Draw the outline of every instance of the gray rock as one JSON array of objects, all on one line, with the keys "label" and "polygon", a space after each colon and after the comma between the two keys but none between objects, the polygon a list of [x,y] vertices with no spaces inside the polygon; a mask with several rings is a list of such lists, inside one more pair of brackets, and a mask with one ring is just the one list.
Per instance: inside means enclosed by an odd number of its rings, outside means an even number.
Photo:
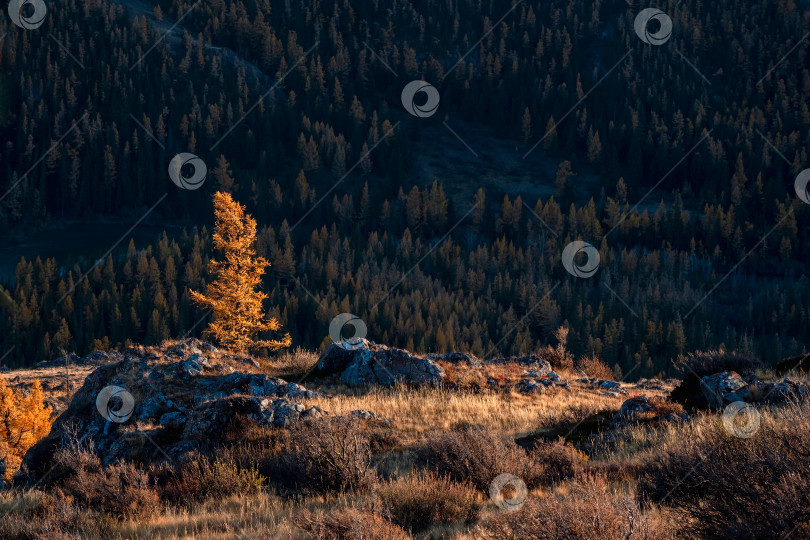
[{"label": "gray rock", "polygon": [[353,351],[353,359],[351,363],[341,375],[341,380],[348,385],[379,384],[385,386],[391,386],[398,382],[409,384],[419,384],[438,385],[442,384],[445,374],[443,369],[430,359],[411,355],[407,350],[392,348],[378,351],[362,350]]},{"label": "gray rock", "polygon": [[295,402],[290,402],[283,398],[276,400],[273,404],[273,426],[280,428],[287,428],[299,419],[305,408],[303,404]]},{"label": "gray rock", "polygon": [[361,410],[354,410],[349,413],[351,417],[352,416],[363,419],[377,419],[377,415],[370,411],[359,409]]},{"label": "gray rock", "polygon": [[709,376],[704,376],[701,380],[701,391],[712,409],[718,410],[723,408],[730,403],[736,401],[750,401],[752,396],[747,383],[740,375],[733,371],[719,373]]},{"label": "gray rock", "polygon": [[516,385],[515,389],[519,392],[526,394],[542,394],[544,387],[535,380],[533,379],[527,379],[521,381]]},{"label": "gray rock", "polygon": [[346,370],[355,359],[357,353],[361,351],[366,351],[372,349],[372,344],[364,339],[358,344],[360,345],[357,349],[346,348],[336,344],[329,345],[321,355],[316,365],[315,371],[320,374],[324,375],[340,373]]},{"label": "gray rock", "polygon": [[650,405],[646,396],[641,396],[628,399],[623,404],[612,420],[612,425],[618,426],[634,422],[639,420],[641,416],[655,411],[655,409]]},{"label": "gray rock", "polygon": [[137,418],[141,421],[148,421],[159,417],[159,415],[170,408],[173,404],[166,397],[163,393],[158,391],[145,400],[136,405],[134,413]]},{"label": "gray rock", "polygon": [[182,412],[177,411],[163,414],[160,418],[159,422],[161,426],[172,428],[177,428],[183,426],[187,420],[185,416]]},{"label": "gray rock", "polygon": [[189,356],[184,362],[193,362],[202,367],[207,368],[212,368],[208,358],[199,353]]},{"label": "gray rock", "polygon": [[301,413],[301,418],[304,419],[310,418],[315,419],[323,417],[327,413],[320,408],[316,406],[312,406]]},{"label": "gray rock", "polygon": [[479,368],[483,367],[483,363],[476,356],[466,353],[453,352],[440,355],[436,354],[429,354],[425,356],[434,361],[438,360],[454,364],[465,364],[469,366]]}]

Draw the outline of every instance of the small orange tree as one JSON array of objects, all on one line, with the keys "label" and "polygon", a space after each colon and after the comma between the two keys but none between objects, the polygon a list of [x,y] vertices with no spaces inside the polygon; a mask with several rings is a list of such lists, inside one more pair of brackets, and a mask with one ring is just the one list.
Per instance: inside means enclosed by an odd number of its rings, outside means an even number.
[{"label": "small orange tree", "polygon": [[51,415],[52,407],[44,405],[44,397],[42,387],[38,379],[34,382],[29,392],[16,392],[7,386],[5,378],[0,375],[0,463],[4,464],[5,471],[0,466],[0,479],[10,480],[14,472],[18,469],[27,450],[40,439],[48,433],[53,422]]},{"label": "small orange tree", "polygon": [[206,288],[205,294],[190,290],[192,300],[197,304],[213,311],[212,321],[204,333],[213,336],[222,346],[237,352],[244,352],[250,349],[264,347],[274,350],[289,346],[291,342],[290,334],[285,334],[281,339],[271,340],[254,339],[257,334],[270,331],[275,332],[281,328],[280,322],[273,318],[266,318],[262,304],[268,295],[258,290],[265,270],[269,264],[264,258],[256,256],[254,245],[256,234],[256,221],[249,215],[245,214],[244,206],[233,200],[229,193],[218,192],[214,195],[215,221],[213,240],[214,249],[222,253],[224,260],[211,260],[208,267],[215,278]]}]

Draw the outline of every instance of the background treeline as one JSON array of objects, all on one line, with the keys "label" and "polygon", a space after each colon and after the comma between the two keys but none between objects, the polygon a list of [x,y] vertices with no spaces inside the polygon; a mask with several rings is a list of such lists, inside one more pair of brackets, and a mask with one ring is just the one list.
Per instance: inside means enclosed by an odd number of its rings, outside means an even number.
[{"label": "background treeline", "polygon": [[[800,350],[807,335],[807,206],[797,203],[791,186],[796,173],[808,166],[810,76],[807,40],[798,44],[810,22],[807,10],[789,1],[670,2],[661,6],[674,20],[673,38],[661,48],[644,45],[632,31],[636,10],[624,2],[526,1],[493,26],[512,7],[509,2],[252,2],[160,3],[151,18],[130,15],[121,5],[91,0],[48,4],[49,18],[38,31],[23,31],[3,18],[0,46],[0,168],[0,232],[16,233],[62,218],[138,215],[168,193],[150,217],[186,223],[211,223],[210,192],[227,189],[264,225],[262,249],[274,264],[267,285],[296,343],[319,346],[332,315],[350,310],[366,318],[372,339],[423,351],[457,349],[486,354],[496,343],[501,353],[525,351],[549,340],[552,328],[567,320],[575,352],[596,352],[624,369],[642,359],[646,374],[659,372],[674,353],[723,343],[774,359]],[[87,351],[96,339],[150,341],[187,332],[200,315],[188,307],[185,290],[203,281],[208,239],[201,231],[103,264],[80,283],[85,267],[61,273],[54,263],[20,265],[4,312],[2,346],[17,345],[5,362],[32,362],[62,346]],[[409,179],[421,126],[448,116],[478,123],[519,145],[516,160],[550,129],[538,149],[559,161],[555,200],[524,201],[555,230],[548,231],[513,194],[480,192],[475,201],[447,199],[441,184],[414,187]],[[570,279],[558,262],[564,243],[577,236],[601,246],[602,270],[591,281]],[[210,179],[199,192],[181,192],[167,180],[166,163],[179,151],[193,151],[209,164]],[[415,120],[402,111],[398,95],[408,80],[421,77],[437,86],[442,98],[439,115]],[[621,215],[666,175],[660,186],[669,201],[621,221]],[[600,177],[591,201],[577,190],[577,171]],[[444,243],[421,259],[477,201],[478,205]],[[735,272],[686,318],[693,306],[731,269]],[[177,33],[154,42],[189,9]],[[252,111],[259,98],[295,64],[294,70]],[[358,160],[354,172],[319,204],[320,200]],[[552,128],[600,80],[599,84],[563,122]],[[73,291],[58,305],[60,282]],[[384,293],[420,261],[388,297]],[[462,54],[492,30],[452,71]],[[397,75],[373,57],[367,43]],[[130,114],[159,140],[154,143]],[[549,299],[532,308],[558,282]],[[625,61],[604,77],[629,49]],[[506,334],[528,312],[522,326]]]},{"label": "background treeline", "polygon": [[[374,176],[369,189],[387,199],[406,187],[420,121],[403,112],[398,95],[407,81],[421,76],[441,89],[440,114],[423,122],[439,122],[447,115],[484,124],[500,136],[525,141],[515,159],[550,130],[539,149],[597,170],[609,194],[622,175],[630,201],[636,201],[672,169],[709,129],[710,137],[659,185],[664,191],[680,190],[687,205],[701,211],[702,202],[735,206],[735,220],[744,235],[766,232],[777,203],[789,193],[794,175],[807,165],[810,85],[806,39],[776,66],[810,28],[810,13],[790,1],[670,2],[664,7],[675,23],[672,40],[660,47],[645,45],[631,29],[636,10],[623,2],[529,1],[519,4],[495,29],[492,25],[510,10],[510,2],[363,1],[326,3],[316,1],[167,3],[157,6],[151,24],[145,16],[130,16],[123,6],[96,0],[70,1],[49,6],[47,22],[35,32],[19,29],[4,17],[0,56],[3,102],[0,188],[5,193],[56,142],[54,149],[1,202],[0,231],[41,224],[55,218],[137,214],[169,189],[171,199],[155,211],[174,220],[207,217],[207,199],[173,189],[166,179],[166,163],[179,151],[195,152],[209,164],[216,187],[229,190],[241,200],[265,201],[292,193],[300,170],[306,173],[311,191],[293,199],[285,217],[297,217],[371,148],[375,151],[353,172]],[[556,129],[550,129],[629,51],[629,55]],[[321,204],[307,219],[314,226],[329,220],[330,206]],[[250,109],[291,66],[297,66],[254,110]],[[279,217],[258,203],[255,216],[261,221]],[[185,13],[182,25],[152,48],[164,32]],[[151,140],[130,115],[152,132],[166,150]],[[398,119],[404,121],[395,133],[376,146]],[[758,132],[768,138],[790,164],[779,157]],[[488,35],[450,72],[468,50],[488,31]],[[359,192],[356,179],[339,188]],[[368,43],[395,73],[372,55]],[[250,110],[235,130],[216,143]],[[709,81],[704,80],[683,58],[688,59]],[[59,141],[77,120],[78,128]]]},{"label": "background treeline", "polygon": [[[694,217],[674,206],[633,217],[620,226],[624,234],[640,239],[634,246],[612,246],[605,238],[600,245],[601,268],[593,279],[571,278],[559,262],[562,249],[574,237],[599,238],[609,224],[617,201],[609,198],[564,211],[553,198],[530,205],[548,228],[526,210],[522,200],[505,198],[498,210],[473,211],[442,244],[430,239],[429,228],[447,229],[450,210],[438,185],[376,205],[332,199],[342,218],[313,231],[307,241],[295,242],[286,221],[278,228],[264,227],[258,237],[258,252],[273,262],[265,281],[272,305],[296,343],[315,348],[328,343],[328,323],[338,312],[353,312],[368,324],[370,339],[423,352],[461,350],[484,356],[532,352],[553,341],[552,332],[561,325],[570,326],[569,346],[577,354],[597,354],[624,372],[642,363],[632,377],[667,372],[670,358],[688,350],[723,346],[774,361],[802,351],[810,333],[810,290],[800,264],[791,259],[790,246],[801,242],[794,213],[788,213],[780,226],[760,245],[737,245],[724,209],[708,207],[704,216]],[[0,347],[12,350],[7,362],[19,364],[53,356],[61,349],[85,352],[131,341],[152,344],[169,337],[199,334],[205,314],[190,306],[188,288],[201,289],[207,280],[210,234],[203,228],[172,239],[165,237],[139,251],[132,242],[126,253],[102,261],[89,272],[80,266],[60,273],[54,261],[21,262],[16,269],[16,285],[4,293],[5,318],[0,323]],[[747,248],[753,250],[744,262],[707,297]],[[492,208],[480,190],[476,208]],[[431,227],[424,226],[427,216],[433,216]],[[660,247],[642,247],[645,241]]]}]

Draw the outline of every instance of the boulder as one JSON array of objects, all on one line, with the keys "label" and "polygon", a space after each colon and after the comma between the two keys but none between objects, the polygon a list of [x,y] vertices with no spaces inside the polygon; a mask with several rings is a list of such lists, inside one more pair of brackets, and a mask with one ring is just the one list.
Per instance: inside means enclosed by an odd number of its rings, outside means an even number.
[{"label": "boulder", "polygon": [[354,360],[358,351],[366,350],[370,350],[373,344],[365,339],[361,339],[358,347],[345,347],[340,344],[330,344],[320,356],[315,368],[315,373],[326,375],[344,372]]},{"label": "boulder", "polygon": [[709,403],[703,393],[700,379],[697,375],[690,373],[673,389],[670,396],[672,400],[683,405],[686,410],[692,412],[709,408]]},{"label": "boulder", "polygon": [[430,359],[412,355],[405,349],[386,348],[381,350],[355,350],[351,362],[341,375],[341,380],[348,385],[378,384],[385,386],[391,386],[398,382],[409,384],[441,385],[444,379],[445,373],[441,367]]},{"label": "boulder", "polygon": [[542,394],[544,390],[544,386],[539,383],[534,379],[526,379],[519,382],[515,387],[518,392],[526,394]]},{"label": "boulder", "polygon": [[613,426],[623,425],[639,421],[643,417],[647,417],[655,413],[655,409],[649,402],[646,396],[640,396],[625,400],[611,422]]},{"label": "boulder", "polygon": [[621,427],[629,424],[647,421],[684,422],[689,420],[689,415],[684,411],[680,416],[673,413],[669,413],[659,414],[659,411],[651,404],[646,396],[639,396],[625,400],[619,410],[613,418],[611,422],[611,427]]},{"label": "boulder", "polygon": [[438,385],[443,383],[445,372],[432,358],[437,358],[434,354],[423,357],[415,355],[404,349],[391,348],[362,339],[358,339],[355,346],[348,347],[343,344],[332,344],[322,353],[315,367],[315,374],[323,376],[338,375],[345,384],[354,385],[376,384],[390,387],[397,382],[408,384],[423,384]]},{"label": "boulder", "polygon": [[732,371],[730,372],[723,372],[708,376],[704,376],[701,380],[701,389],[704,396],[712,409],[718,410],[723,408],[730,403],[736,401],[751,401],[752,396],[747,383],[738,373]]},{"label": "boulder", "polygon": [[751,395],[751,401],[769,403],[783,403],[794,400],[802,399],[807,397],[809,393],[807,385],[800,383],[793,379],[785,377],[782,381],[777,382],[752,380],[749,384],[749,388]]}]

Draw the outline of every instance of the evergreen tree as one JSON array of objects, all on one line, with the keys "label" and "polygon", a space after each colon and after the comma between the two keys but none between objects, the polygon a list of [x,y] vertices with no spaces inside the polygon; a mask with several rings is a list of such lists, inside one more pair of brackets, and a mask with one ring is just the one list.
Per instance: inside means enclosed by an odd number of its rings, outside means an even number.
[{"label": "evergreen tree", "polygon": [[265,332],[277,332],[281,325],[275,318],[266,318],[263,307],[267,294],[258,289],[268,262],[263,257],[257,257],[254,245],[256,238],[256,222],[250,215],[246,215],[244,206],[233,200],[229,193],[218,192],[213,196],[216,220],[213,237],[213,247],[223,255],[223,260],[210,259],[209,268],[215,279],[208,285],[204,294],[191,290],[192,300],[200,306],[212,310],[213,317],[205,333],[214,337],[226,348],[239,352],[265,347],[274,351],[291,345],[291,338],[288,333],[279,339],[256,339],[257,334]]}]

